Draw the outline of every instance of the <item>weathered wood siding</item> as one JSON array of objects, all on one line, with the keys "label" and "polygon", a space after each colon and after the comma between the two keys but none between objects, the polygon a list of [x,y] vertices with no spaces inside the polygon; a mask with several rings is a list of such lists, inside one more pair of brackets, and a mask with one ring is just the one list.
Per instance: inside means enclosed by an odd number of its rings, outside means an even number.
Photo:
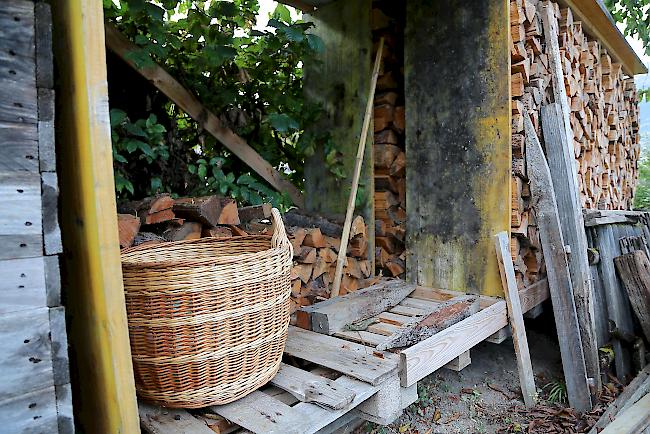
[{"label": "weathered wood siding", "polygon": [[0,275],[4,276],[0,283],[0,340],[3,350],[0,354],[0,370],[4,379],[0,384],[0,419],[5,423],[0,430],[4,432],[73,432],[65,311],[61,304],[58,256],[62,251],[61,238],[58,223],[58,192],[54,146],[54,92],[53,88],[50,9],[48,5],[27,0],[8,0],[0,7],[0,196],[4,200],[0,212]]},{"label": "weathered wood siding", "polygon": [[474,293],[503,295],[492,238],[497,232],[510,230],[510,180],[511,166],[509,86],[509,27],[508,0],[472,2],[453,0],[433,1],[411,0],[407,3],[405,54],[407,194],[407,279],[419,284]]}]

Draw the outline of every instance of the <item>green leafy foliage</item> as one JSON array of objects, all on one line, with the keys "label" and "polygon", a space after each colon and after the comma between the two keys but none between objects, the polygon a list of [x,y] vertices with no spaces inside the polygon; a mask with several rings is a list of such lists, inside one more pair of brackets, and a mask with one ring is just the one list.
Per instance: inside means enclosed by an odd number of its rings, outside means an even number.
[{"label": "green leafy foliage", "polygon": [[[259,9],[257,0],[208,1],[196,0],[104,0],[105,17],[140,48],[128,55],[140,67],[152,66],[154,61],[159,63],[187,88],[197,95],[201,102],[298,187],[302,187],[304,158],[312,154],[316,146],[322,144],[335,150],[329,133],[305,133],[305,127],[316,122],[321,112],[320,107],[304,102],[302,84],[302,63],[315,60],[315,56],[322,48],[322,42],[317,36],[307,33],[314,24],[294,19],[286,6],[278,5],[269,21],[270,30],[253,29]],[[116,114],[116,179],[119,184],[118,193],[122,196],[150,193],[151,185],[145,187],[146,177],[128,176],[125,165],[132,169],[135,162],[148,167],[157,165],[160,182],[155,184],[159,189],[182,194],[201,194],[216,192],[230,195],[241,202],[258,203],[263,200],[272,200],[274,204],[286,206],[290,203],[288,197],[277,193],[176,106],[152,88],[147,100],[151,102],[147,110],[158,115],[152,122],[162,127],[168,155],[163,155],[165,145],[140,135],[141,119],[134,122],[124,121],[130,116],[148,118],[127,104],[122,104],[120,115]],[[333,174],[341,176],[340,154],[333,152],[327,163]]]},{"label": "green leafy foliage", "polygon": [[561,380],[557,380],[549,383],[542,387],[543,391],[547,392],[546,400],[552,404],[567,404],[568,400],[567,390],[565,382]]},{"label": "green leafy foliage", "polygon": [[641,209],[646,210],[650,209],[650,150],[646,148],[642,150],[641,157],[639,161],[639,177],[634,199],[634,205],[635,209]]}]

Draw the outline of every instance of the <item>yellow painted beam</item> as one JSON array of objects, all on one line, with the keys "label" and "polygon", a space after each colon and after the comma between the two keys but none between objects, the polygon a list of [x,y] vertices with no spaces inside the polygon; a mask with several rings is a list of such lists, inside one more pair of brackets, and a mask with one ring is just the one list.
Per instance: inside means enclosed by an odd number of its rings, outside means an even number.
[{"label": "yellow painted beam", "polygon": [[61,219],[64,247],[65,292],[69,317],[69,338],[72,356],[73,398],[76,422],[80,431],[98,433],[139,433],[139,425],[131,360],[119,253],[108,103],[102,0],[52,1],[56,65],[58,69],[56,134],[62,206]]},{"label": "yellow painted beam", "polygon": [[608,50],[614,61],[622,64],[624,72],[631,76],[648,72],[646,67],[627,41],[616,25],[610,18],[609,14],[601,3],[596,0],[557,0],[561,6],[570,8],[574,16],[574,20],[582,22],[582,26],[584,31],[591,36],[601,42],[601,45]]}]

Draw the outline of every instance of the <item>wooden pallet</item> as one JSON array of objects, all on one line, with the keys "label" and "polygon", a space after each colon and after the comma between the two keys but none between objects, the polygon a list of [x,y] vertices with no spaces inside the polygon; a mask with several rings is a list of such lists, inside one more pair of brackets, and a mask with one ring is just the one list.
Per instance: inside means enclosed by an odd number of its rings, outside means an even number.
[{"label": "wooden pallet", "polygon": [[212,432],[207,425],[215,414],[245,429],[257,433],[305,433],[328,432],[338,427],[337,420],[352,411],[356,417],[387,425],[400,415],[403,409],[417,399],[416,387],[402,388],[398,377],[399,356],[388,352],[377,352],[366,346],[290,326],[285,354],[303,365],[308,361],[315,367],[311,370],[302,369],[282,363],[278,374],[267,386],[237,401],[226,405],[209,407],[198,412],[192,411],[164,409],[140,402],[140,419],[145,432],[160,434],[185,432],[198,434]]},{"label": "wooden pallet", "polygon": [[[310,362],[313,369],[302,369],[283,364],[278,374],[267,386],[231,404],[210,407],[199,411],[171,410],[140,403],[140,420],[145,432],[156,434],[188,433],[193,434],[214,433],[207,425],[214,422],[222,434],[241,430],[258,433],[320,433],[331,432],[353,419],[358,418],[387,425],[400,415],[404,408],[417,400],[417,381],[443,367],[460,370],[469,364],[469,350],[479,343],[496,335],[505,335],[508,326],[506,302],[500,299],[481,296],[479,312],[410,347],[394,352],[377,351],[374,347],[388,335],[438,304],[458,296],[458,292],[417,287],[415,291],[396,306],[378,315],[378,323],[370,325],[367,331],[341,332],[331,336],[290,326],[285,356],[303,366]],[[549,297],[548,286],[542,281],[519,292],[523,312],[531,310]]]}]

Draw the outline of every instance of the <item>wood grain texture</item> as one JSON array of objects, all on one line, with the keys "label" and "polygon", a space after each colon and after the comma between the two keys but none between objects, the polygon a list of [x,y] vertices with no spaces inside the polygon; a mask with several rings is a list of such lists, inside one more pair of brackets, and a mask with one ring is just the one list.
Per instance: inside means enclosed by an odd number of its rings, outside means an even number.
[{"label": "wood grain texture", "polygon": [[0,283],[0,314],[28,310],[46,306],[45,269],[45,263],[43,257],[20,259],[0,260],[0,275],[3,279]]},{"label": "wood grain texture", "polygon": [[400,351],[400,374],[402,387],[408,387],[448,363],[452,360],[470,349],[507,325],[507,310],[505,301],[498,301],[474,315],[407,349]]},{"label": "wood grain texture", "polygon": [[39,168],[39,148],[36,124],[26,123],[20,123],[0,121],[0,143],[2,143],[2,158],[0,158],[0,172],[22,171],[37,172]]},{"label": "wood grain texture", "polygon": [[49,336],[50,327],[48,309],[44,307],[36,309],[5,314],[0,317],[0,341],[4,349],[0,355],[0,370],[3,374],[3,380],[0,384],[0,402],[30,392],[54,385],[52,373],[51,346]]},{"label": "wood grain texture", "polygon": [[[602,284],[605,297],[607,315],[609,332],[614,329],[623,334],[633,334],[634,327],[631,307],[626,292],[616,274],[614,258],[621,254],[617,236],[621,228],[617,225],[605,225],[596,227],[595,246],[600,254],[599,271],[599,279]],[[617,357],[614,359],[617,377],[624,378],[631,373],[632,363],[630,351],[620,339],[614,336],[612,340],[614,350]]]},{"label": "wood grain texture", "polygon": [[205,108],[197,97],[184,87],[164,69],[156,63],[153,67],[137,68],[128,54],[138,48],[133,44],[112,25],[106,24],[106,43],[108,47],[168,97],[222,144],[277,190],[281,192],[287,192],[295,204],[300,207],[304,205],[304,199],[301,192],[274,168],[254,149],[242,138],[221,122],[217,116]]},{"label": "wood grain texture", "polygon": [[326,408],[339,410],[348,407],[352,402],[356,395],[355,391],[335,385],[333,381],[298,368],[283,363],[275,377],[271,380],[271,384],[287,391],[302,402],[310,402],[322,406]]},{"label": "wood grain texture", "polygon": [[42,217],[43,227],[44,249],[46,255],[52,255],[62,253],[63,249],[58,214],[59,209],[58,204],[59,194],[58,181],[56,172],[41,172],[42,190]]},{"label": "wood grain texture", "polygon": [[53,59],[52,44],[52,19],[50,5],[42,1],[37,1],[34,7],[35,31],[36,65],[36,83],[37,87],[51,89],[54,87]]},{"label": "wood grain texture", "polygon": [[26,172],[0,173],[0,195],[3,199],[3,205],[0,209],[0,235],[41,235],[42,231],[41,208],[41,184],[40,175]]},{"label": "wood grain texture", "polygon": [[527,159],[527,167],[531,188],[531,205],[536,213],[547,272],[547,277],[553,308],[569,402],[577,411],[587,411],[592,407],[579,324],[573,294],[572,282],[569,270],[555,197],[552,193],[553,181],[542,148],[530,119],[526,116],[524,120],[526,135]]},{"label": "wood grain texture", "polygon": [[414,285],[398,280],[386,280],[361,290],[353,292],[342,297],[327,300],[302,309],[310,315],[311,319],[312,330],[330,335],[343,330],[345,326],[351,323],[373,317],[396,305],[416,289]]},{"label": "wood grain texture", "polygon": [[647,432],[646,430],[650,425],[650,392],[637,402],[624,411],[611,423],[600,433],[602,434],[635,434]]},{"label": "wood grain texture", "polygon": [[601,380],[595,329],[595,320],[594,293],[587,256],[587,242],[577,179],[572,148],[573,132],[566,134],[565,124],[570,131],[570,123],[567,118],[568,114],[563,116],[563,103],[569,111],[564,88],[563,74],[561,77],[561,87],[560,92],[564,99],[562,103],[556,103],[543,106],[541,112],[541,120],[545,143],[546,155],[553,185],[564,243],[571,248],[568,262],[580,330],[585,361],[588,376],[595,380],[596,390],[600,389]]},{"label": "wood grain texture", "polygon": [[517,362],[520,385],[525,403],[527,407],[531,407],[535,405],[537,399],[537,395],[534,377],[522,311],[514,269],[510,254],[509,243],[510,238],[507,232],[501,232],[495,236],[495,247],[504,289],[506,302],[508,309],[508,317],[512,334]]},{"label": "wood grain texture", "polygon": [[636,251],[631,253],[614,258],[619,277],[626,291],[635,314],[640,323],[646,339],[650,341],[650,262],[645,252],[641,251]]},{"label": "wood grain texture", "polygon": [[398,357],[392,353],[380,352],[376,355],[369,351],[368,347],[325,335],[290,326],[289,333],[285,349],[285,354],[303,359],[342,372],[349,376],[366,382],[373,385],[378,385],[387,378],[396,373],[398,368]]},{"label": "wood grain texture", "polygon": [[138,403],[138,409],[141,427],[147,434],[181,434],[185,433],[198,434],[215,434],[203,421],[196,418],[184,410],[180,409],[171,409],[163,408],[142,402]]},{"label": "wood grain texture", "polygon": [[4,40],[3,45],[13,41],[24,41],[30,43],[33,47],[34,41],[34,2],[29,0],[17,0],[9,2],[3,2],[3,6],[0,9],[0,39]]},{"label": "wood grain texture", "polygon": [[2,432],[9,433],[54,433],[59,432],[57,426],[57,411],[55,399],[55,388],[52,386],[48,386],[17,397],[5,400],[0,400],[0,420],[2,420]]},{"label": "wood grain texture", "polygon": [[493,251],[492,235],[510,228],[511,124],[510,120],[509,81],[502,78],[510,76],[509,53],[509,2],[504,0],[481,2],[416,0],[407,2],[406,10],[405,63],[406,139],[406,200],[409,211],[406,224],[407,280],[423,285],[489,295],[502,294],[497,263]]}]

